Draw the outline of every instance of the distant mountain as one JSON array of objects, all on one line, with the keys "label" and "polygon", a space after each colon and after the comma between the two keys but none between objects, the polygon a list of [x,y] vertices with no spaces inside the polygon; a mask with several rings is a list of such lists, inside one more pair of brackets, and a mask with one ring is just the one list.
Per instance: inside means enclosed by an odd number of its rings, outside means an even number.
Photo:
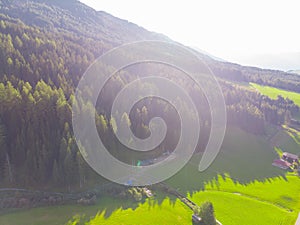
[{"label": "distant mountain", "polygon": [[297,70],[300,66],[300,52],[283,52],[285,53],[273,54],[258,54],[250,56],[245,57],[241,57],[237,60],[244,62],[246,64],[250,65],[254,65],[258,67],[269,69],[281,70],[286,71],[293,70]]},{"label": "distant mountain", "polygon": [[289,73],[300,75],[300,70],[288,70],[290,71],[286,71]]}]

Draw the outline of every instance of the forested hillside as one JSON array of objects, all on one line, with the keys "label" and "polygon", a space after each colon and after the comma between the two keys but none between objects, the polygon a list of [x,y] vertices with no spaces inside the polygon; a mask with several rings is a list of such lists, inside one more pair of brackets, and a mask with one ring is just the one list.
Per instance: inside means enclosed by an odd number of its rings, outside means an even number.
[{"label": "forested hillside", "polygon": [[[0,182],[1,186],[40,187],[55,186],[68,189],[83,187],[95,175],[85,162],[79,152],[73,136],[71,117],[71,108],[74,101],[74,91],[81,77],[90,64],[98,57],[111,48],[130,41],[149,40],[169,40],[164,36],[150,32],[138,26],[116,18],[104,12],[98,12],[76,1],[42,1],[0,0],[0,134]],[[299,91],[300,77],[284,74],[283,72],[250,68],[215,61],[204,55],[200,55],[212,69],[219,78],[228,110],[228,123],[255,134],[264,134],[266,124],[280,125],[289,121],[292,115],[299,113],[299,108],[291,100],[280,98],[273,100],[235,84],[236,81],[251,81]],[[149,133],[148,121],[155,116],[162,116],[169,127],[166,140],[151,154],[158,155],[176,145],[180,128],[178,117],[174,109],[163,102],[156,99],[139,103],[130,115],[123,115],[134,132],[140,137],[147,137]],[[110,108],[114,97],[119,90],[136,77],[135,70],[131,73],[117,73],[110,81],[102,96],[107,105],[97,108],[98,114],[96,118],[99,134],[114,155],[124,158],[124,147],[115,139],[112,126],[114,118],[110,117]],[[190,83],[173,74],[168,76],[186,88],[197,105],[198,111],[205,112],[201,120],[204,132],[196,151],[202,151],[206,144],[210,129],[210,118],[206,101],[201,98],[202,94]]]}]

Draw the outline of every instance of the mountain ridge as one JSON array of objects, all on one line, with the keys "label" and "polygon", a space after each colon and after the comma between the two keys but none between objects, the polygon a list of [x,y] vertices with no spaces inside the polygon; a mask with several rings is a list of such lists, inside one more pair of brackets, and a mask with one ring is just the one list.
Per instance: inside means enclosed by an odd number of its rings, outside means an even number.
[{"label": "mountain ridge", "polygon": [[[1,8],[0,12],[3,14],[12,18],[16,18],[28,25],[49,29],[60,29],[65,31],[72,32],[78,35],[82,35],[99,40],[108,41],[113,40],[117,42],[121,40],[124,42],[130,42],[138,40],[171,40],[163,35],[148,31],[145,29],[137,25],[122,19],[117,18],[106,12],[102,11],[97,11],[77,0],[60,1],[56,0],[51,1],[35,0],[21,1],[23,0],[5,1],[1,0],[0,3]],[[114,34],[119,33],[120,37],[113,36],[110,34]]]},{"label": "mountain ridge", "polygon": [[[25,1],[19,0],[0,0],[0,17],[6,19],[13,18],[15,23],[20,22],[32,27],[39,27],[42,31],[60,32],[60,35],[71,34],[75,37],[83,39],[95,43],[99,42],[100,46],[105,43],[106,48],[95,56],[100,56],[104,52],[112,48],[129,42],[133,42],[145,40],[154,40],[169,41],[177,43],[166,36],[158,33],[151,32],[135,24],[113,16],[108,13],[101,11],[97,11],[81,2],[76,0],[61,1],[57,0],[48,1],[42,0],[29,0]],[[235,63],[220,61],[214,57],[196,49],[200,58],[204,60],[211,69],[218,77],[240,82],[256,82],[260,84],[273,86],[289,90],[300,92],[300,79],[298,75],[277,70],[263,69],[257,67],[243,66]]]}]

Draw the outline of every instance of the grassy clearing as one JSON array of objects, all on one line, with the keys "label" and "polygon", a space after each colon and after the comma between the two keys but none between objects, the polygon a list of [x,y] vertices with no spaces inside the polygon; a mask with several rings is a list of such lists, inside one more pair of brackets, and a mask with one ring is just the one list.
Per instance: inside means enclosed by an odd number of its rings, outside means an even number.
[{"label": "grassy clearing", "polygon": [[[215,206],[217,216],[225,224],[275,224],[293,225],[295,222],[300,210],[300,181],[299,177],[293,176],[287,176],[286,179],[278,178],[269,179],[267,182],[260,182],[256,181],[246,185],[239,184],[234,182],[230,179],[222,179],[221,177],[216,181],[208,183],[205,188],[206,192],[200,192],[192,196],[193,199],[202,202],[208,200],[212,201]],[[222,204],[227,204],[231,206],[231,210],[230,210]]]},{"label": "grassy clearing", "polygon": [[233,182],[231,179],[218,179],[218,181],[214,181],[207,184],[205,190],[212,191],[220,191],[232,193],[238,193],[242,195],[278,206],[287,210],[300,211],[300,178],[296,176],[288,176],[285,178],[277,178],[269,179],[265,182],[261,182],[255,181],[249,184],[245,185]]},{"label": "grassy clearing", "polygon": [[92,225],[101,224],[109,224],[113,225],[120,224],[128,225],[141,224],[149,225],[156,224],[176,224],[180,225],[191,224],[191,210],[177,199],[172,200],[160,194],[159,196],[152,199],[148,199],[143,203],[138,204],[131,201],[111,199],[112,198],[103,198],[94,206],[81,206],[77,205],[39,208],[9,214],[0,216],[0,224],[5,225],[82,225],[87,223]]},{"label": "grassy clearing", "polygon": [[[300,209],[300,178],[293,176],[288,176],[286,180],[278,178],[270,179],[264,183],[256,181],[250,184],[246,185],[237,184],[230,179],[224,179],[220,177],[216,180],[205,185],[205,191],[196,192],[189,196],[192,200],[199,204],[206,201],[211,201],[214,205],[217,217],[223,224],[236,225],[254,225],[252,224],[261,225],[269,224],[276,225],[293,225]],[[129,209],[125,210],[119,210],[115,212],[107,219],[100,213],[88,223],[88,225],[105,224],[109,225],[120,224],[128,225],[137,224],[191,224],[190,218],[191,213],[183,204],[178,201],[173,202],[166,198],[161,204],[149,201],[141,205],[134,211]]]},{"label": "grassy clearing", "polygon": [[292,213],[268,203],[242,196],[232,193],[228,193],[213,191],[205,191],[207,192],[194,194],[192,199],[196,202],[200,203],[205,201],[209,201],[213,202],[217,217],[220,222],[225,225],[241,225],[239,224],[248,225],[267,225],[265,224],[280,225],[282,224],[287,225],[294,225],[297,215],[298,214],[294,212]]},{"label": "grassy clearing", "polygon": [[117,209],[122,207],[123,209],[138,207],[130,202],[122,201],[117,199],[113,199],[108,197],[104,197],[99,201],[97,205],[91,206],[69,205],[63,206],[47,207],[18,211],[0,216],[0,224],[3,225],[63,225],[72,218],[75,217],[80,218],[81,221],[87,221],[91,218],[95,216],[99,211],[104,212],[105,217],[109,217],[109,215]]},{"label": "grassy clearing", "polygon": [[[209,169],[202,173],[198,172],[198,167],[201,157],[200,155],[195,156],[180,172],[168,180],[167,182],[173,187],[180,190],[183,194],[194,192],[204,188],[206,183],[218,177],[218,174],[229,174],[235,181],[243,184],[247,184],[256,181],[260,181],[264,182],[270,178],[278,177],[282,177],[285,175],[284,171],[272,166],[273,160],[278,157],[273,148],[266,139],[266,137],[259,137],[245,132],[237,128],[228,127],[221,150],[221,151]],[[292,138],[287,135],[288,140]]]},{"label": "grassy clearing", "polygon": [[272,141],[274,146],[278,147],[284,152],[288,152],[299,155],[300,153],[300,132],[297,131],[291,128],[285,127],[284,128],[284,129],[279,130],[277,134],[274,136]]},{"label": "grassy clearing", "polygon": [[[215,209],[217,218],[224,224],[235,225],[254,225],[252,224],[261,225],[270,224],[275,225],[279,225],[283,224],[288,225],[293,225],[297,217],[298,213],[294,211],[290,212],[271,203],[258,199],[236,194],[238,193],[228,193],[217,190],[208,190],[203,192],[201,191],[194,194],[191,198],[194,201],[199,204],[206,201],[210,201],[213,202]],[[151,201],[143,204],[138,209],[134,211],[130,209],[124,210],[116,210],[107,220],[101,212],[87,224],[90,225],[104,224],[109,225],[121,224],[128,225],[143,224],[147,225],[154,224],[170,224],[191,225],[191,211],[178,200],[175,203],[166,198],[161,205],[151,205]]]},{"label": "grassy clearing", "polygon": [[[218,181],[216,180],[205,185],[205,191],[195,192],[190,198],[197,203],[200,204],[205,201],[209,201],[213,202],[215,209],[217,218],[224,224],[235,225],[254,225],[252,224],[261,225],[269,224],[276,225],[293,225],[297,217],[300,206],[300,178],[289,175],[286,180],[278,178],[272,179],[263,183],[257,181],[247,185],[236,184],[232,180],[219,177]],[[112,213],[109,218],[105,218],[104,213],[100,213],[86,225],[107,224],[107,225],[122,224],[126,225],[145,224],[174,224],[191,225],[190,221],[191,211],[178,200],[172,201],[166,199],[159,204],[152,200],[140,205],[136,210],[129,209],[123,210],[120,209]]]},{"label": "grassy clearing", "polygon": [[160,224],[188,225],[192,224],[191,221],[191,215],[192,213],[188,207],[183,204],[178,200],[175,202],[170,201],[169,199],[165,199],[160,205],[156,204],[155,201],[148,201],[140,206],[135,210],[130,209],[124,210],[116,210],[107,220],[102,213],[98,214],[95,218],[91,220],[88,224],[91,225],[105,224],[110,225],[120,224],[127,225],[137,225],[141,224],[145,225]]},{"label": "grassy clearing", "polygon": [[250,83],[250,86],[254,88],[260,92],[261,94],[266,95],[273,99],[278,99],[276,98],[280,95],[285,98],[288,98],[293,101],[296,105],[300,106],[300,94],[298,93],[285,90],[272,87],[259,85],[260,84]]},{"label": "grassy clearing", "polygon": [[[246,225],[263,225],[267,224],[278,225],[282,224],[291,225],[295,222],[297,215],[297,211],[290,212],[283,208],[277,206],[272,203],[280,204],[285,207],[299,209],[299,197],[300,180],[296,177],[289,177],[287,181],[279,179],[274,179],[268,183],[254,182],[253,184],[245,185],[236,184],[228,179],[222,181],[221,177],[217,183],[211,183],[206,185],[206,190],[195,193],[192,195],[191,199],[199,204],[205,201],[209,201],[213,202],[215,209],[217,218],[224,224],[233,225],[237,225],[241,224]],[[59,225],[67,224],[66,221],[70,220],[68,225],[76,225],[80,224],[93,225],[103,224],[108,225],[122,224],[125,225],[148,225],[152,224],[163,225],[173,224],[184,225],[191,225],[191,216],[192,212],[183,204],[178,200],[174,201],[166,198],[160,202],[154,199],[138,205],[136,209],[125,207],[117,207],[120,202],[110,199],[100,201],[97,206],[84,207],[82,206],[67,206],[43,208],[10,214],[0,217],[0,224],[6,225],[40,225],[44,224]],[[113,202],[117,203],[112,211],[108,208]],[[91,216],[95,216],[88,222],[83,222],[88,220]],[[23,221],[30,221],[28,224]],[[73,214],[74,219],[71,219]]]},{"label": "grassy clearing", "polygon": [[300,145],[300,132],[292,128],[284,126],[285,131],[287,132],[297,145]]}]

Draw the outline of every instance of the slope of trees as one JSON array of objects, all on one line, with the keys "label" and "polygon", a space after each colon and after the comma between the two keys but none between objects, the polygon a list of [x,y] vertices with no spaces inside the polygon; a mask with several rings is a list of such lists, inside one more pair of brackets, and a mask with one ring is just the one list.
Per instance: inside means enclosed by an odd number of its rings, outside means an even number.
[{"label": "slope of trees", "polygon": [[[0,0],[0,146],[0,185],[5,186],[38,187],[57,186],[68,189],[81,188],[90,180],[95,177],[95,173],[88,167],[78,150],[72,130],[71,116],[71,108],[74,101],[74,90],[80,78],[89,65],[99,56],[112,47],[129,40],[138,40],[150,38],[152,34],[127,23],[116,20],[112,17],[107,15],[101,18],[111,25],[111,30],[98,30],[99,32],[86,31],[96,20],[90,21],[86,18],[75,26],[78,19],[75,15],[83,15],[83,10],[91,10],[78,5],[69,12],[60,4],[53,2],[49,5],[43,1],[28,1],[29,7],[22,1],[5,2]],[[265,124],[281,125],[288,121],[291,115],[298,112],[299,108],[290,100],[281,98],[274,100],[250,91],[223,80],[219,82],[222,87],[227,107],[229,125],[234,125],[256,134],[264,134]],[[155,157],[167,151],[172,151],[177,144],[180,133],[180,123],[178,115],[175,109],[167,103],[155,98],[151,98],[136,104],[129,115],[122,113],[122,118],[138,137],[144,138],[149,136],[149,121],[154,117],[162,117],[168,126],[167,136],[163,143],[157,148],[145,155],[135,155],[136,159],[142,159],[146,157]],[[118,92],[128,83],[144,72],[143,67],[116,74],[107,84],[100,97],[105,104],[97,106],[96,124],[100,136],[113,155],[130,164],[132,159],[128,158],[129,150],[119,143],[114,134],[114,119],[110,115],[110,109],[113,101]],[[210,115],[208,104],[203,95],[191,82],[184,79],[174,71],[163,68],[162,73],[186,89],[193,99],[201,115],[201,135],[197,151],[201,151],[205,148],[210,132]],[[242,76],[247,79],[239,70],[220,72],[221,76],[236,80]],[[43,17],[36,21],[37,15],[41,15],[45,12],[49,13],[49,22]],[[180,103],[188,116],[190,112],[184,102]],[[128,24],[130,31],[123,39],[122,37]],[[158,88],[150,84],[139,88]],[[93,110],[90,105],[86,103],[86,110]],[[34,24],[29,23],[30,19],[36,19]],[[125,27],[119,32],[120,24]],[[133,31],[139,34],[132,36]]]},{"label": "slope of trees", "polygon": [[216,76],[229,80],[233,81],[244,82],[252,82],[257,83],[263,85],[271,86],[292,91],[296,92],[300,92],[300,77],[296,74],[289,73],[281,71],[275,70],[269,70],[252,67],[247,67],[236,64],[224,62],[218,62],[210,59],[206,59],[208,64]]}]

